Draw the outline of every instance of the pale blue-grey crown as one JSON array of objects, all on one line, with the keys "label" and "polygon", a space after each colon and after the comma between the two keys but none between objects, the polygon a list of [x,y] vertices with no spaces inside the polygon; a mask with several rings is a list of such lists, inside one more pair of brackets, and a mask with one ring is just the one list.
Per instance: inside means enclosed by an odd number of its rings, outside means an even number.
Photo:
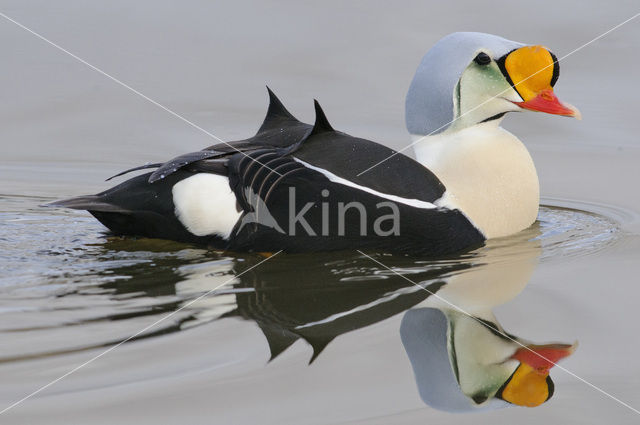
[{"label": "pale blue-grey crown", "polygon": [[406,97],[405,110],[405,117],[407,129],[411,134],[422,135],[439,133],[447,129],[454,118],[454,105],[453,100],[454,90],[463,72],[480,51],[487,53],[494,59],[498,59],[513,50],[525,45],[493,35],[475,32],[456,32],[446,36],[436,43],[424,56],[415,74]]}]

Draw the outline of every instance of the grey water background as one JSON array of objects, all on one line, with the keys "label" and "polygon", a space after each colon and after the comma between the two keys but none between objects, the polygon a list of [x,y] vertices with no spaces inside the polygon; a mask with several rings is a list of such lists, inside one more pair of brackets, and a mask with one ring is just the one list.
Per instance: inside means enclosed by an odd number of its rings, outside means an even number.
[{"label": "grey water background", "polygon": [[[161,242],[106,240],[100,225],[85,214],[38,209],[46,200],[100,191],[110,186],[102,180],[120,170],[211,145],[212,139],[4,19],[0,19],[0,147],[0,267],[0,410],[80,364],[115,342],[143,328],[171,309],[231,278],[239,265],[257,263],[255,256],[231,257],[196,248]],[[404,95],[417,65],[428,48],[445,34],[462,29],[489,32],[522,42],[547,45],[559,58],[638,12],[637,2],[417,2],[312,2],[92,2],[0,1],[0,11],[225,140],[248,137],[257,129],[266,109],[265,83],[272,87],[294,114],[307,121],[313,120],[312,98],[318,98],[335,128],[399,148],[409,143],[403,121]],[[405,424],[422,423],[637,423],[639,416],[569,374],[553,369],[556,396],[536,409],[514,408],[472,415],[453,415],[428,408],[420,399],[398,332],[401,314],[337,337],[309,367],[310,346],[298,341],[269,364],[269,348],[258,326],[250,320],[213,320],[234,307],[234,293],[209,298],[161,328],[164,333],[128,343],[1,416],[0,423],[330,423]],[[536,342],[580,340],[578,352],[561,363],[567,369],[636,408],[640,408],[640,366],[637,353],[640,238],[638,83],[640,21],[633,21],[562,61],[557,96],[581,108],[583,122],[531,113],[511,114],[503,125],[524,141],[537,164],[544,203],[597,214],[565,214],[548,208],[542,212],[543,244],[529,283],[517,297],[494,310],[506,330]],[[297,262],[288,260],[270,275],[285,280]],[[358,260],[354,274],[369,276],[379,270]]]}]

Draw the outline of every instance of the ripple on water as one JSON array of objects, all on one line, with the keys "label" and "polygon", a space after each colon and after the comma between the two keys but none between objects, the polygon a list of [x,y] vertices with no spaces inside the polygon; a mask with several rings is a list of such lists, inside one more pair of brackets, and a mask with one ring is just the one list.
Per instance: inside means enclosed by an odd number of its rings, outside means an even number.
[{"label": "ripple on water", "polygon": [[[0,330],[4,343],[0,361],[11,361],[103,346],[123,340],[149,323],[149,316],[159,317],[232,278],[232,285],[180,312],[147,335],[170,332],[213,320],[233,310],[235,306],[234,293],[253,290],[233,279],[236,274],[264,258],[253,254],[232,255],[170,241],[107,237],[102,226],[86,213],[46,209],[36,206],[49,199],[2,197],[3,207],[0,213],[0,261],[3,272],[0,281],[3,296],[0,302]],[[621,233],[616,221],[606,216],[576,209],[543,206],[537,224],[517,235],[492,241],[477,251],[455,258],[433,261],[405,257],[385,256],[387,264],[396,267],[397,271],[419,276],[451,273],[479,261],[507,261],[526,252],[547,261],[595,253],[612,244]],[[383,285],[390,272],[362,259],[359,254],[329,253],[311,257],[302,255],[283,256],[266,271],[271,280],[289,280],[292,269],[304,267],[306,276],[313,279],[314,271],[323,278],[321,285],[358,285],[375,280]],[[257,279],[249,273],[242,279]],[[335,280],[327,282],[327,275],[326,271]]]},{"label": "ripple on water", "polygon": [[552,207],[541,207],[538,222],[542,233],[537,237],[542,243],[542,260],[561,259],[570,256],[589,255],[597,252],[611,245],[620,236],[620,227],[613,219],[597,214],[570,208]]}]

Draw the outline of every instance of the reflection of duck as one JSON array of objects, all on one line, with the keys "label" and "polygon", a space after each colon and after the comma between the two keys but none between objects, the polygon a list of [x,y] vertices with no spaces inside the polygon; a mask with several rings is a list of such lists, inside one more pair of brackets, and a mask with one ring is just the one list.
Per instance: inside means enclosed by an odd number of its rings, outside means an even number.
[{"label": "reflection of duck", "polygon": [[[238,280],[229,288],[186,311],[179,323],[187,327],[221,318],[239,318],[254,321],[266,337],[273,359],[298,340],[304,340],[313,347],[312,362],[334,338],[387,319],[417,305],[417,308],[406,312],[400,327],[402,340],[414,370],[420,394],[425,402],[435,408],[451,411],[471,411],[504,406],[509,404],[535,405],[545,401],[553,393],[553,384],[547,373],[548,365],[538,356],[523,348],[518,342],[554,361],[571,353],[570,345],[535,345],[505,333],[491,311],[495,306],[509,301],[522,291],[529,279],[540,253],[539,229],[535,226],[507,240],[490,241],[487,246],[464,257],[434,262],[404,257],[380,255],[376,258],[422,286],[417,286],[389,270],[378,267],[370,259],[350,253],[326,253],[312,256],[304,255],[279,256],[263,263],[259,269],[243,272],[262,259],[252,254],[234,259],[228,257],[206,264],[178,267],[182,263],[174,258],[154,262],[162,269],[157,277],[165,283],[160,297],[171,295],[170,286],[175,284],[175,297],[169,297],[174,307],[177,297],[187,301],[236,275]],[[140,275],[129,280],[110,283],[103,287],[122,297],[128,292],[153,291],[156,281],[153,275]],[[130,273],[128,266],[114,271],[119,275]],[[451,304],[471,314],[460,313]],[[109,248],[122,249],[112,243]],[[130,246],[140,246],[124,240]],[[164,331],[178,330],[179,326]]]},{"label": "reflection of duck", "polygon": [[552,397],[554,387],[548,371],[556,362],[572,353],[574,346],[567,344],[536,345],[505,332],[493,315],[492,308],[509,301],[524,289],[535,267],[540,251],[539,239],[531,239],[536,233],[535,228],[514,238],[522,241],[515,246],[522,248],[514,255],[512,244],[502,244],[497,241],[486,246],[488,262],[474,268],[468,273],[460,273],[452,276],[438,294],[422,303],[420,308],[408,311],[403,318],[401,326],[401,338],[412,364],[421,397],[429,406],[448,411],[471,411],[504,407],[510,403],[525,406],[537,406]]},{"label": "reflection of duck", "polygon": [[505,113],[526,109],[567,116],[577,116],[577,110],[559,101],[552,90],[560,70],[554,55],[543,46],[527,46],[495,36],[478,33],[454,33],[440,40],[422,59],[406,97],[406,121],[409,132],[420,139],[415,148],[417,161],[379,144],[334,130],[316,102],[316,121],[313,127],[294,118],[271,92],[269,112],[255,137],[186,154],[167,162],[133,169],[158,168],[155,172],[137,176],[103,193],[56,202],[52,205],[87,210],[114,232],[205,243],[230,250],[285,251],[291,252],[336,250],[358,247],[440,255],[480,246],[486,239],[513,234],[533,224],[538,211],[539,194],[537,174],[529,153],[518,139],[498,126]]},{"label": "reflection of duck", "polygon": [[[429,297],[430,293],[392,274],[384,273],[371,275],[366,272],[372,265],[367,259],[355,257],[344,259],[326,253],[327,255],[283,257],[265,263],[255,272],[250,272],[242,276],[239,283],[234,286],[237,307],[223,317],[237,316],[255,321],[263,332],[269,344],[272,359],[299,339],[307,341],[313,348],[312,362],[328,344],[338,336],[383,320],[404,311]],[[464,263],[452,263],[434,267],[427,267],[413,276],[428,283],[427,290],[436,293],[444,284],[443,276],[471,267]],[[408,267],[416,265],[409,259],[398,259],[397,264],[404,264]],[[287,278],[282,278],[285,271]]]},{"label": "reflection of duck", "polygon": [[[226,316],[238,316],[256,321],[268,341],[273,358],[299,339],[305,339],[313,348],[312,362],[328,344],[338,336],[383,320],[419,304],[420,308],[407,311],[401,323],[401,337],[412,364],[421,397],[432,407],[449,411],[470,411],[514,405],[537,406],[553,396],[553,385],[548,372],[555,362],[571,354],[573,346],[566,344],[537,345],[506,333],[494,317],[492,308],[510,300],[520,293],[530,278],[540,252],[537,227],[533,227],[509,241],[496,241],[467,259],[420,267],[413,259],[393,257],[393,268],[404,270],[413,282],[420,282],[422,288],[387,270],[377,270],[372,276],[369,271],[372,263],[367,259],[352,258],[336,261],[332,254],[310,258],[305,256],[282,258],[264,265],[260,273],[244,275],[236,289],[254,289],[236,293],[237,308]],[[291,271],[291,280],[280,280],[282,270]]]},{"label": "reflection of duck", "polygon": [[526,406],[537,406],[552,397],[554,387],[548,371],[558,360],[571,354],[574,347],[566,344],[535,345],[505,333],[497,323],[485,321],[451,309],[419,308],[407,312],[402,320],[401,333],[403,343],[411,361],[421,397],[424,402],[435,408],[448,411],[469,411],[507,406],[506,402]]}]

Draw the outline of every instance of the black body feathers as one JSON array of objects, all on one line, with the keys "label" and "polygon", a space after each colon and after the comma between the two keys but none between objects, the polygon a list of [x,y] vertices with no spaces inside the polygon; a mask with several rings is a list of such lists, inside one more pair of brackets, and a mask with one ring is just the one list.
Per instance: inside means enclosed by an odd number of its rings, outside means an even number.
[{"label": "black body feathers", "polygon": [[[319,103],[315,100],[316,118],[313,126],[299,121],[288,111],[272,91],[268,89],[270,102],[266,116],[256,135],[248,139],[210,146],[203,150],[182,155],[162,164],[151,164],[133,168],[117,175],[137,170],[156,168],[153,172],[137,176],[97,195],[81,197],[57,202],[51,205],[87,210],[116,234],[135,235],[209,244],[217,248],[244,251],[279,251],[297,252],[347,249],[373,249],[420,254],[444,255],[476,247],[484,243],[484,237],[460,211],[437,207],[434,203],[443,196],[446,189],[436,176],[416,161],[377,143],[336,131],[329,122]],[[235,196],[240,218],[227,238],[218,235],[196,236],[187,229],[176,215],[172,189],[177,182],[200,173],[216,174],[227,177],[229,188]],[[379,222],[374,220],[386,205],[386,214],[392,212],[398,216],[397,224],[387,222],[387,228],[381,235]],[[345,205],[354,201],[361,205],[345,214]],[[384,159],[382,164],[361,175],[357,174]],[[291,220],[302,209],[302,220]],[[341,212],[344,220],[335,219]],[[222,212],[210,211],[214,215]]]}]

